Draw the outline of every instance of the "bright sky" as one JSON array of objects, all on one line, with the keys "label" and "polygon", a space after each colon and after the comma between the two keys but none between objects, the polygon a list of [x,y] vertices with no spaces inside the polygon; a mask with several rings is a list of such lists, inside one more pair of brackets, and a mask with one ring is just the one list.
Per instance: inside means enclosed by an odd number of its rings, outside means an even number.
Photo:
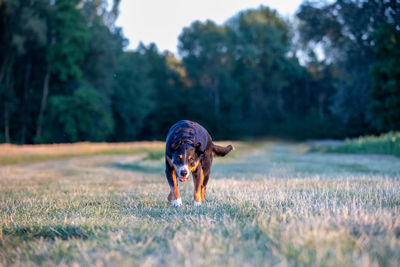
[{"label": "bright sky", "polygon": [[215,21],[217,24],[221,24],[241,10],[252,8],[256,8],[262,5],[275,9],[283,16],[288,16],[293,15],[303,0],[198,0],[122,0],[120,7],[120,14],[116,24],[122,27],[124,34],[130,41],[129,48],[133,49],[137,47],[141,40],[146,45],[154,41],[160,51],[168,50],[177,54],[178,37],[184,27],[189,26],[192,22],[197,20],[204,21],[208,19]]}]

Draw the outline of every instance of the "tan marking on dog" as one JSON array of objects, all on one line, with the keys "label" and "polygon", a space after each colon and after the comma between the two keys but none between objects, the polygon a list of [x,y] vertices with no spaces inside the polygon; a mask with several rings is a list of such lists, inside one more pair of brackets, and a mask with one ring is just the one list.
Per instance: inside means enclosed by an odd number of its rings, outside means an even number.
[{"label": "tan marking on dog", "polygon": [[203,185],[201,185],[201,201],[204,202],[205,200],[205,195],[206,187]]},{"label": "tan marking on dog", "polygon": [[196,170],[198,166],[200,161],[197,161],[193,167],[192,168],[189,164],[189,168],[190,172],[192,172],[196,171]]}]

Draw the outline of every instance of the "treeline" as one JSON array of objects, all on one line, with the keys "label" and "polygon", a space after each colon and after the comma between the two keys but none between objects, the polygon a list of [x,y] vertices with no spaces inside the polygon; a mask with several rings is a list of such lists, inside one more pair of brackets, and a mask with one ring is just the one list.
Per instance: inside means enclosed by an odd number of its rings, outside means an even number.
[{"label": "treeline", "polygon": [[29,143],[91,141],[120,141],[164,139],[170,125],[180,119],[190,119],[202,123],[218,139],[226,138],[233,139],[272,136],[292,138],[338,138],[400,129],[400,3],[395,0],[338,0],[332,3],[306,2],[302,4],[293,20],[284,19],[275,11],[265,7],[240,12],[221,26],[211,21],[195,22],[183,29],[179,39],[179,59],[168,53],[160,53],[155,45],[139,46],[135,51],[123,51],[127,44],[121,30],[114,25],[118,12],[118,1],[109,9],[101,0],[10,0],[0,2],[0,128],[0,142]]}]

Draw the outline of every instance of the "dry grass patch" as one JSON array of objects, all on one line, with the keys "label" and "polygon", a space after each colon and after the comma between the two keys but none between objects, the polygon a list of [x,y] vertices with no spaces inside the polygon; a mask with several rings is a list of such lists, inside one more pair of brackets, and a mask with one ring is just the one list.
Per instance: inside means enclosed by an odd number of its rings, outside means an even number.
[{"label": "dry grass patch", "polygon": [[80,156],[109,155],[120,155],[142,153],[146,153],[150,151],[162,151],[164,148],[164,142],[152,141],[154,142],[142,142],[120,143],[91,143],[87,142],[68,144],[57,144],[35,145],[22,145],[0,144],[0,165],[6,165],[20,163],[25,163],[38,162],[56,159],[65,159]]}]

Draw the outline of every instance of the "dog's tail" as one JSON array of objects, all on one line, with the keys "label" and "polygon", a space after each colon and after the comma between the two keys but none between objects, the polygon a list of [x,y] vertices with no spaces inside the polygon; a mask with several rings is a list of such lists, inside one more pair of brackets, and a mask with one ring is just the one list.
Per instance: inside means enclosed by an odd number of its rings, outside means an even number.
[{"label": "dog's tail", "polygon": [[225,147],[213,144],[212,146],[212,150],[215,154],[217,156],[222,156],[222,157],[229,153],[232,150],[234,150],[234,147],[231,145],[229,145]]}]

